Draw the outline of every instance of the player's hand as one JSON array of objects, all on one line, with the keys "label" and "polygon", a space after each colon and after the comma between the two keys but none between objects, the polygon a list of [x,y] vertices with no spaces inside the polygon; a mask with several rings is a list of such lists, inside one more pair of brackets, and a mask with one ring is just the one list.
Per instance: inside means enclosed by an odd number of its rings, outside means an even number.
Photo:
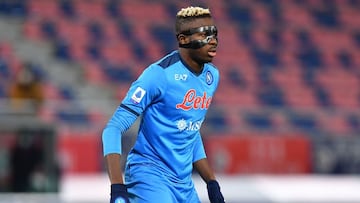
[{"label": "player's hand", "polygon": [[111,191],[110,195],[111,195],[110,203],[130,203],[129,198],[129,197],[126,186],[123,184],[112,184],[111,187]]},{"label": "player's hand", "polygon": [[220,188],[219,184],[216,180],[212,180],[207,183],[208,196],[211,203],[225,203],[224,197],[223,196],[220,190]]}]

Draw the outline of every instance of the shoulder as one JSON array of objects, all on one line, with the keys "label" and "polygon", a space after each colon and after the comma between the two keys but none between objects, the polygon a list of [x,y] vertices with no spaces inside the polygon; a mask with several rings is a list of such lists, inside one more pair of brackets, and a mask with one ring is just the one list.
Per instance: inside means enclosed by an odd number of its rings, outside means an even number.
[{"label": "shoulder", "polygon": [[178,52],[179,51],[174,51],[170,53],[165,56],[153,64],[156,65],[157,65],[164,69],[168,69],[167,68],[172,66],[180,61],[181,61],[180,56]]},{"label": "shoulder", "polygon": [[173,51],[165,56],[159,60],[151,64],[145,69],[143,74],[149,74],[149,72],[153,73],[154,74],[165,74],[166,70],[169,70],[169,67],[172,67],[177,64],[180,60],[180,56],[178,52],[179,51]]},{"label": "shoulder", "polygon": [[145,68],[140,77],[140,79],[146,79],[144,78],[151,79],[154,83],[156,82],[157,83],[166,81],[167,77],[166,76],[172,71],[168,71],[174,69],[169,67],[172,67],[179,61],[176,52],[172,52],[159,60],[151,64],[146,68]]},{"label": "shoulder", "polygon": [[217,77],[219,77],[219,71],[217,67],[218,66],[216,66],[212,63],[206,63],[206,67],[207,65],[206,69],[210,71]]},{"label": "shoulder", "polygon": [[209,69],[213,69],[214,71],[218,71],[217,65],[216,67],[213,63],[206,63],[206,65],[207,65]]}]

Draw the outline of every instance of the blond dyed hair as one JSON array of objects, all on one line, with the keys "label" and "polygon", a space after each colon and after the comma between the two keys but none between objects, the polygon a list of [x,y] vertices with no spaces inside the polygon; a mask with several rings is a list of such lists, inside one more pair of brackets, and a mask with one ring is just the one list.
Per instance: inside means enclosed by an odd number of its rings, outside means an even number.
[{"label": "blond dyed hair", "polygon": [[211,14],[210,9],[207,8],[188,6],[190,7],[183,8],[180,10],[178,12],[176,16],[175,29],[175,30],[177,34],[184,30],[182,30],[183,25],[196,19],[201,18],[212,17]]},{"label": "blond dyed hair", "polygon": [[183,8],[179,11],[178,12],[176,16],[179,18],[194,17],[199,16],[208,15],[212,16],[211,15],[210,11],[211,10],[200,7],[196,7],[190,6],[191,7]]}]

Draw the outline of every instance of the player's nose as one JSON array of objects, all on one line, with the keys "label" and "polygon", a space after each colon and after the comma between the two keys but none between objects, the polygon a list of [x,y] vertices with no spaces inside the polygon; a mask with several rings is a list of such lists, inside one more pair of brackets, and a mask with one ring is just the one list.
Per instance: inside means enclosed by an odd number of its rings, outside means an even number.
[{"label": "player's nose", "polygon": [[218,44],[218,40],[217,36],[213,35],[210,40],[208,44],[213,45],[217,45]]}]

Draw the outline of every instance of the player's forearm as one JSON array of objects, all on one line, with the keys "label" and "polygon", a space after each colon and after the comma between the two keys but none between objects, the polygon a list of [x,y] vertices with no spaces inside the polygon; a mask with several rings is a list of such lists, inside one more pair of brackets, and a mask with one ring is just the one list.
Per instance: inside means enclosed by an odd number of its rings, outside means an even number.
[{"label": "player's forearm", "polygon": [[195,169],[206,183],[207,183],[211,180],[216,180],[216,178],[213,171],[210,166],[207,159],[205,158],[200,160],[199,160],[195,162],[194,163],[193,165]]},{"label": "player's forearm", "polygon": [[113,153],[105,156],[105,159],[107,170],[111,184],[115,184],[119,183],[122,184],[124,183],[122,173],[121,163],[120,162],[121,156],[122,155]]}]

